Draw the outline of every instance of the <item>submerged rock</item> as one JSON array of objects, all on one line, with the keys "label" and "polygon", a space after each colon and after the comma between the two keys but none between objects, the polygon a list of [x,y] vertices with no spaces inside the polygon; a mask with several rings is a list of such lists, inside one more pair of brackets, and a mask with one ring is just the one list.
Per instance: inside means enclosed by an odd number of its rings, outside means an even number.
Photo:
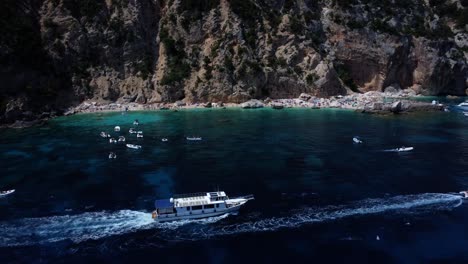
[{"label": "submerged rock", "polygon": [[271,106],[273,109],[283,109],[284,107],[284,105],[279,103],[272,103]]}]

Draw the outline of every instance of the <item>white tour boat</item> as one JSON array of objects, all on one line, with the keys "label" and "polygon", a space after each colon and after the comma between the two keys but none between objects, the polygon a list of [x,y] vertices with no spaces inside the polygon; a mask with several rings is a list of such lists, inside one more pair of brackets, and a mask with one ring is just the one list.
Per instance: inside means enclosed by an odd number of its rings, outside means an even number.
[{"label": "white tour boat", "polygon": [[219,216],[228,213],[236,213],[242,205],[255,198],[251,195],[235,198],[230,198],[222,191],[218,191],[216,192],[199,193],[189,194],[177,195],[170,199],[156,200],[155,203],[155,209],[152,214],[152,218],[156,221],[161,222],[174,221],[188,219],[195,219]]}]

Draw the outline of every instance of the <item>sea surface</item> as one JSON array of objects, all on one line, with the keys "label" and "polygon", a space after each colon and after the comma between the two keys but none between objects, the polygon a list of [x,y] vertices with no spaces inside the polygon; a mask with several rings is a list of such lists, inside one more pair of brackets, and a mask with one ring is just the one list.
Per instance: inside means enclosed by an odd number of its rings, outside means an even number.
[{"label": "sea surface", "polygon": [[[273,109],[193,109],[195,110],[85,114],[53,119],[45,126],[16,130],[8,129],[0,130],[0,190],[17,189],[14,194],[0,199],[0,263],[149,263],[297,263],[468,263],[468,203],[455,193],[468,188],[468,119],[459,111],[392,116],[367,115],[345,110]],[[255,199],[242,208],[238,215],[226,215],[209,219],[157,224],[151,218],[154,200],[180,193],[219,190],[225,190],[230,196],[253,194]],[[143,145],[141,150],[127,149],[123,143],[112,144],[98,135],[103,130],[115,136],[124,135],[129,143]],[[136,118],[141,124],[135,129],[143,131],[145,138],[139,139],[127,132]],[[413,146],[414,151],[402,153],[387,151],[402,146]],[[191,143],[186,136],[200,136],[203,140]],[[364,144],[353,144],[352,136],[359,136]],[[108,159],[109,152],[116,152],[117,159]],[[112,130],[117,124],[122,128],[120,134]]]}]

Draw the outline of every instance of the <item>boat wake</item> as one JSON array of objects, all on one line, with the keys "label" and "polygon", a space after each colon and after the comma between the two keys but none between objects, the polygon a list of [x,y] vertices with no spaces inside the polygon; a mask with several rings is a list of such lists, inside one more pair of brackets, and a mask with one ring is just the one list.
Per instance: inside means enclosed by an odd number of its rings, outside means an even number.
[{"label": "boat wake", "polygon": [[70,240],[76,243],[92,239],[94,240],[109,236],[127,233],[138,230],[151,228],[154,224],[153,220],[150,213],[127,210],[112,212],[93,212],[74,215],[55,216],[36,218],[28,218],[14,221],[4,222],[0,222],[0,247],[11,246],[22,246],[48,243],[66,240]]},{"label": "boat wake", "polygon": [[463,203],[461,196],[452,194],[429,194],[407,195],[377,199],[368,199],[341,206],[332,206],[317,208],[305,208],[288,212],[286,216],[263,218],[260,214],[253,217],[240,218],[235,221],[245,221],[233,224],[232,221],[219,221],[226,218],[228,214],[216,217],[198,220],[187,220],[165,223],[157,223],[152,220],[151,213],[127,210],[112,212],[96,212],[71,215],[23,219],[5,222],[0,222],[0,247],[22,246],[49,243],[68,240],[77,243],[88,240],[95,240],[115,235],[120,235],[137,231],[150,229],[154,236],[164,241],[190,241],[243,233],[274,231],[283,228],[296,228],[307,224],[325,222],[352,217],[385,213],[418,214],[440,210],[449,210],[459,206]]},{"label": "boat wake", "polygon": [[384,213],[419,214],[440,210],[449,210],[459,206],[463,203],[461,196],[449,194],[429,194],[405,195],[388,198],[374,199],[369,199],[352,203],[344,206],[331,206],[319,208],[307,208],[289,212],[289,216],[279,217],[275,217],[249,221],[241,223],[223,225],[222,223],[212,225],[198,226],[194,226],[188,230],[183,229],[165,230],[158,235],[165,234],[163,239],[185,241],[207,239],[219,236],[231,235],[245,233],[274,231],[279,229],[288,228],[296,228],[307,224],[327,222],[341,219],[349,217],[355,217],[369,215],[376,215]]}]

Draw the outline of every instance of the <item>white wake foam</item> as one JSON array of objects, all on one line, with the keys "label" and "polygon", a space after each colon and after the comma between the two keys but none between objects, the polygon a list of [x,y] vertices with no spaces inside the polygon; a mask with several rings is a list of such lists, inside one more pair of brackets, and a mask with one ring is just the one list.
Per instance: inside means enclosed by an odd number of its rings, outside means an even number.
[{"label": "white wake foam", "polygon": [[154,223],[150,213],[127,210],[112,212],[94,212],[75,215],[70,215],[35,218],[30,218],[9,222],[0,223],[0,246],[17,246],[47,243],[65,240],[70,240],[77,243],[83,241],[91,239],[97,239],[109,236],[132,232],[141,229],[150,228]]},{"label": "white wake foam", "polygon": [[273,231],[283,228],[295,228],[306,224],[330,221],[354,216],[378,214],[389,212],[399,212],[407,214],[441,210],[450,210],[462,204],[462,198],[456,195],[448,194],[421,194],[417,195],[406,195],[387,198],[363,200],[342,206],[331,206],[320,208],[308,208],[287,212],[288,216],[280,217],[262,218],[258,215],[252,220],[235,224],[223,223],[222,219],[226,218],[228,215],[198,220],[188,220],[165,223],[154,223],[150,213],[127,210],[112,212],[96,212],[71,215],[36,218],[29,218],[5,222],[0,222],[0,247],[19,246],[48,243],[67,240],[77,243],[87,240],[95,240],[114,235],[118,235],[153,228],[155,236],[160,239],[169,241],[180,240],[196,240],[241,233]]},{"label": "white wake foam", "polygon": [[176,232],[164,232],[165,235],[172,240],[196,240],[210,238],[218,236],[230,235],[244,233],[273,231],[284,228],[296,228],[306,224],[324,222],[342,219],[348,217],[364,215],[372,215],[390,212],[399,212],[407,214],[418,213],[441,210],[449,210],[454,208],[460,206],[463,202],[460,196],[448,194],[420,194],[418,195],[407,195],[388,198],[363,200],[344,206],[331,206],[323,208],[307,208],[291,212],[290,216],[268,218],[228,225],[219,225],[197,226],[189,230],[173,230]]}]

